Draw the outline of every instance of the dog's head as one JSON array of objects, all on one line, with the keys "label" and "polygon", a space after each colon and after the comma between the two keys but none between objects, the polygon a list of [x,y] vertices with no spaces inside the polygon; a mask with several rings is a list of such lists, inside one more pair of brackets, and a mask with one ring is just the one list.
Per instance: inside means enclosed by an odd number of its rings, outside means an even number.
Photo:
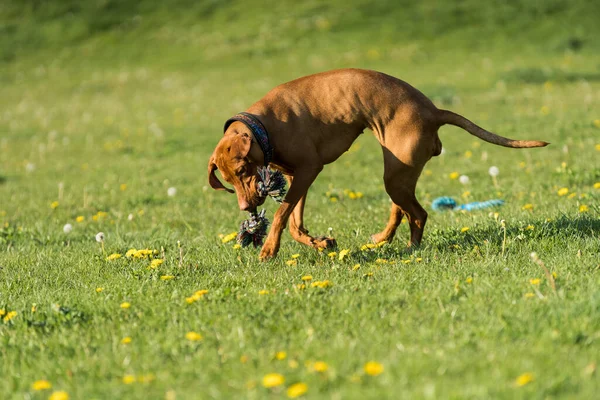
[{"label": "dog's head", "polygon": [[[265,198],[259,195],[257,189],[257,184],[259,180],[258,169],[263,163],[264,157],[258,145],[252,141],[251,133],[245,124],[236,121],[231,124],[213,152],[208,164],[208,173],[210,186],[216,190],[224,190],[230,193],[236,193],[240,210],[245,211],[255,211],[257,207],[264,203]],[[234,186],[234,190],[225,187],[215,174],[218,168],[224,180]]]}]

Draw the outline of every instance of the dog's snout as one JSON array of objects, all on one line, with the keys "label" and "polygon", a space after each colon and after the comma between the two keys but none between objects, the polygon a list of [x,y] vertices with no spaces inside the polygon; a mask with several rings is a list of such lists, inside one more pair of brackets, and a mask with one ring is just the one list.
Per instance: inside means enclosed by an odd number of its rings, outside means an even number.
[{"label": "dog's snout", "polygon": [[247,200],[240,199],[238,202],[240,210],[243,211],[249,211],[251,206],[250,205]]}]

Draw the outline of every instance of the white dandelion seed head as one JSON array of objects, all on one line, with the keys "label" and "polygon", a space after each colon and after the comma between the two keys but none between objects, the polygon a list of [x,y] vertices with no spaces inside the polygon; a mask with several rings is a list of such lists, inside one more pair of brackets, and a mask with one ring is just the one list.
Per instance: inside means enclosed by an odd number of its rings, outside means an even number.
[{"label": "white dandelion seed head", "polygon": [[98,232],[95,237],[96,241],[100,243],[104,241],[105,239],[105,234],[102,232]]},{"label": "white dandelion seed head", "polygon": [[127,219],[130,221],[132,221],[134,219],[134,215],[130,213],[131,214],[129,214]]},{"label": "white dandelion seed head", "polygon": [[66,223],[68,224],[65,224],[63,228],[63,232],[66,234],[69,234],[72,230],[73,228],[71,224],[70,223]]},{"label": "white dandelion seed head", "polygon": [[536,252],[532,252],[530,255],[530,258],[534,261],[536,261],[538,258],[538,254]]},{"label": "white dandelion seed head", "polygon": [[177,191],[178,190],[174,187],[170,187],[169,189],[168,187],[167,193],[169,197],[174,197],[176,195]]},{"label": "white dandelion seed head", "polygon": [[488,171],[489,175],[493,177],[495,177],[499,175],[499,168],[495,166],[491,166]]},{"label": "white dandelion seed head", "polygon": [[459,182],[464,185],[468,184],[470,180],[468,176],[464,175],[461,175],[459,178]]}]

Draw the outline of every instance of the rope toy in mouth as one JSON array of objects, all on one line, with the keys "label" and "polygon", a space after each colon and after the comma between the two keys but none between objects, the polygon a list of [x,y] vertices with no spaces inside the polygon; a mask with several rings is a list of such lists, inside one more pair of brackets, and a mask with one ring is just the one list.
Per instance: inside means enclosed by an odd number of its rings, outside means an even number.
[{"label": "rope toy in mouth", "polygon": [[[250,213],[250,217],[241,223],[237,237],[237,241],[242,247],[246,247],[252,244],[256,247],[263,245],[263,240],[267,233],[267,229],[270,221],[264,216],[265,210],[263,209],[260,213],[254,212]],[[286,192],[285,186],[286,181],[283,175],[280,171],[273,170],[267,167],[262,167],[257,170],[260,179],[257,185],[257,189],[259,196],[264,197],[270,196],[278,203],[282,202]]]},{"label": "rope toy in mouth", "polygon": [[437,211],[454,210],[460,210],[471,211],[476,210],[503,205],[504,201],[499,199],[495,199],[481,202],[474,202],[461,205],[458,205],[454,199],[450,197],[440,197],[433,200],[432,205],[433,210]]},{"label": "rope toy in mouth", "polygon": [[271,196],[276,202],[281,203],[285,195],[286,191],[285,187],[286,181],[281,171],[273,170],[267,167],[260,167],[258,170],[260,180],[257,185],[257,189],[260,196],[263,197]]}]

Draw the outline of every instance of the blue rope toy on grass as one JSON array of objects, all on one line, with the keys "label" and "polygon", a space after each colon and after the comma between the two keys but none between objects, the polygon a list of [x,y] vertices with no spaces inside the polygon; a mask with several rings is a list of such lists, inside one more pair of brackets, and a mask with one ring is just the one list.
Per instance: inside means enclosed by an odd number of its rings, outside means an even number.
[{"label": "blue rope toy on grass", "polygon": [[[237,241],[243,248],[252,244],[256,247],[263,245],[263,240],[267,233],[267,229],[270,221],[265,217],[265,211],[251,213],[250,218],[241,223],[237,237]],[[281,171],[273,170],[267,167],[261,167],[258,171],[260,180],[257,185],[257,189],[260,196],[265,197],[269,196],[279,203],[283,201],[286,191],[285,187],[286,181]]]},{"label": "blue rope toy on grass", "polygon": [[438,211],[453,210],[459,210],[470,211],[488,208],[491,207],[501,206],[504,204],[504,200],[496,199],[480,202],[475,202],[459,205],[457,203],[453,198],[449,197],[440,197],[433,200],[432,205],[433,210]]}]

